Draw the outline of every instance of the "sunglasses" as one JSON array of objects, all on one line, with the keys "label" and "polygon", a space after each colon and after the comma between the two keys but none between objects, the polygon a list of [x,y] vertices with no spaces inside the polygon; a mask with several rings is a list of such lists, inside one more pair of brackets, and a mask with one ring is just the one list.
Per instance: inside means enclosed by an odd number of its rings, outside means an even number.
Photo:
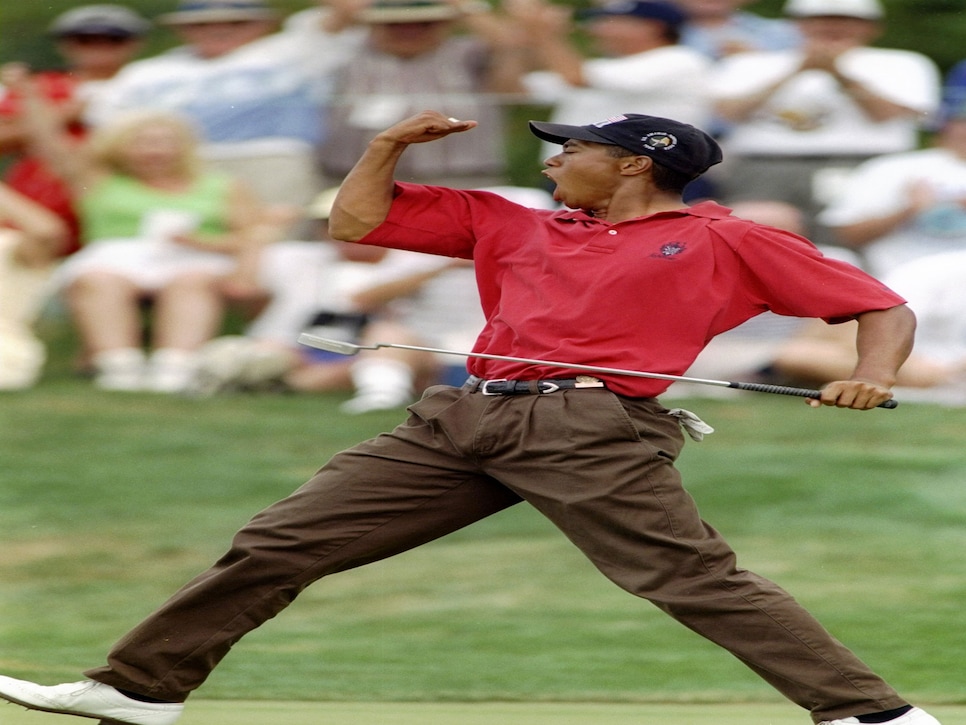
[{"label": "sunglasses", "polygon": [[79,45],[121,45],[133,42],[138,39],[136,36],[126,35],[102,34],[93,33],[87,34],[80,34],[64,35],[59,38],[62,41],[68,42]]}]

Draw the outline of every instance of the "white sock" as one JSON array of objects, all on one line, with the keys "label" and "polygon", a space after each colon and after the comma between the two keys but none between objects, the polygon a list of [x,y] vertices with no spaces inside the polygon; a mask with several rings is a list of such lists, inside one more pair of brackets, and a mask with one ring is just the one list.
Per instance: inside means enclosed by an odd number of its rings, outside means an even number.
[{"label": "white sock", "polygon": [[351,375],[356,391],[355,397],[343,404],[341,410],[348,413],[360,413],[403,406],[412,400],[414,376],[411,367],[401,361],[375,358],[358,360],[351,368]]},{"label": "white sock", "polygon": [[145,376],[146,360],[144,352],[137,348],[119,348],[100,352],[93,356],[92,362],[96,370],[95,385],[106,390],[129,391],[143,390],[145,385]]},{"label": "white sock", "polygon": [[162,348],[154,351],[149,358],[147,388],[156,392],[172,393],[185,392],[194,384],[198,368],[198,356],[196,352],[187,350],[171,348]]}]

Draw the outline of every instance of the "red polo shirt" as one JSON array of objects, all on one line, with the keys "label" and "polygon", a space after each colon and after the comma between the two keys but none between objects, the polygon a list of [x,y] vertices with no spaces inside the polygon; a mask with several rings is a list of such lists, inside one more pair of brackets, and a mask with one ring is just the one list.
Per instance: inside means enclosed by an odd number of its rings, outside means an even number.
[{"label": "red polo shirt", "polygon": [[[886,309],[904,303],[902,298],[856,267],[822,256],[810,242],[793,234],[730,216],[730,210],[710,202],[612,224],[579,211],[547,211],[527,209],[492,193],[399,183],[388,219],[361,242],[474,260],[480,296],[487,322],[473,349],[477,352],[682,375],[711,338],[767,310],[784,315],[843,321],[865,311]],[[568,376],[566,369],[473,358],[468,363],[469,372],[484,378],[531,379]],[[657,396],[669,386],[667,381],[600,374],[612,391],[628,396]]]}]

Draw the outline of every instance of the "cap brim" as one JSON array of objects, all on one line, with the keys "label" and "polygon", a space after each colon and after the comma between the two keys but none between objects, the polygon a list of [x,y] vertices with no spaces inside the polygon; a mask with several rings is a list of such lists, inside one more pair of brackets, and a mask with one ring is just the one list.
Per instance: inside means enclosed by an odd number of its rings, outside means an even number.
[{"label": "cap brim", "polygon": [[210,10],[194,10],[169,13],[159,16],[156,22],[163,25],[199,24],[225,22],[251,21],[272,20],[278,17],[272,9],[258,10],[260,9],[248,10],[214,9]]},{"label": "cap brim", "polygon": [[94,35],[97,36],[107,36],[117,38],[129,38],[140,37],[146,34],[147,30],[136,30],[111,26],[86,26],[82,28],[74,28],[54,29],[50,31],[50,35],[59,38]]},{"label": "cap brim", "polygon": [[606,138],[585,127],[545,122],[529,121],[529,126],[532,133],[542,140],[558,144],[562,144],[571,139],[611,145],[616,145]]},{"label": "cap brim", "polygon": [[389,8],[369,8],[359,13],[357,18],[360,22],[372,24],[389,24],[450,21],[459,18],[462,14],[457,8],[448,6],[441,7],[411,7]]}]

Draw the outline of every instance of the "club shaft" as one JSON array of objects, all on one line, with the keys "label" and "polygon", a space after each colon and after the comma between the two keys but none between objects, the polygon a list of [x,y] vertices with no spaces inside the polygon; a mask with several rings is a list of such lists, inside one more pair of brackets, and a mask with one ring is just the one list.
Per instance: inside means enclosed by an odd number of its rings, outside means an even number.
[{"label": "club shaft", "polygon": [[[736,382],[674,375],[555,361],[471,352],[464,352],[402,344],[379,343],[369,346],[361,346],[370,348],[389,347],[441,354],[506,361],[565,368],[573,370],[663,380],[675,382],[684,382],[758,392],[786,395],[816,399],[821,398],[821,390],[757,383]],[[888,400],[876,407],[890,409],[894,408],[899,404],[894,400]]]},{"label": "club shaft", "polygon": [[[381,348],[393,348],[447,355],[505,361],[562,368],[586,372],[618,375],[662,380],[674,382],[684,382],[758,392],[787,395],[816,399],[821,398],[821,391],[817,390],[759,383],[736,382],[674,375],[549,360],[472,352],[466,352],[397,343],[376,343],[363,345],[325,338],[307,333],[302,333],[299,337],[300,343],[341,354],[352,355],[362,350],[373,350]],[[899,404],[893,400],[889,400],[877,406],[889,409],[894,408]]]}]

